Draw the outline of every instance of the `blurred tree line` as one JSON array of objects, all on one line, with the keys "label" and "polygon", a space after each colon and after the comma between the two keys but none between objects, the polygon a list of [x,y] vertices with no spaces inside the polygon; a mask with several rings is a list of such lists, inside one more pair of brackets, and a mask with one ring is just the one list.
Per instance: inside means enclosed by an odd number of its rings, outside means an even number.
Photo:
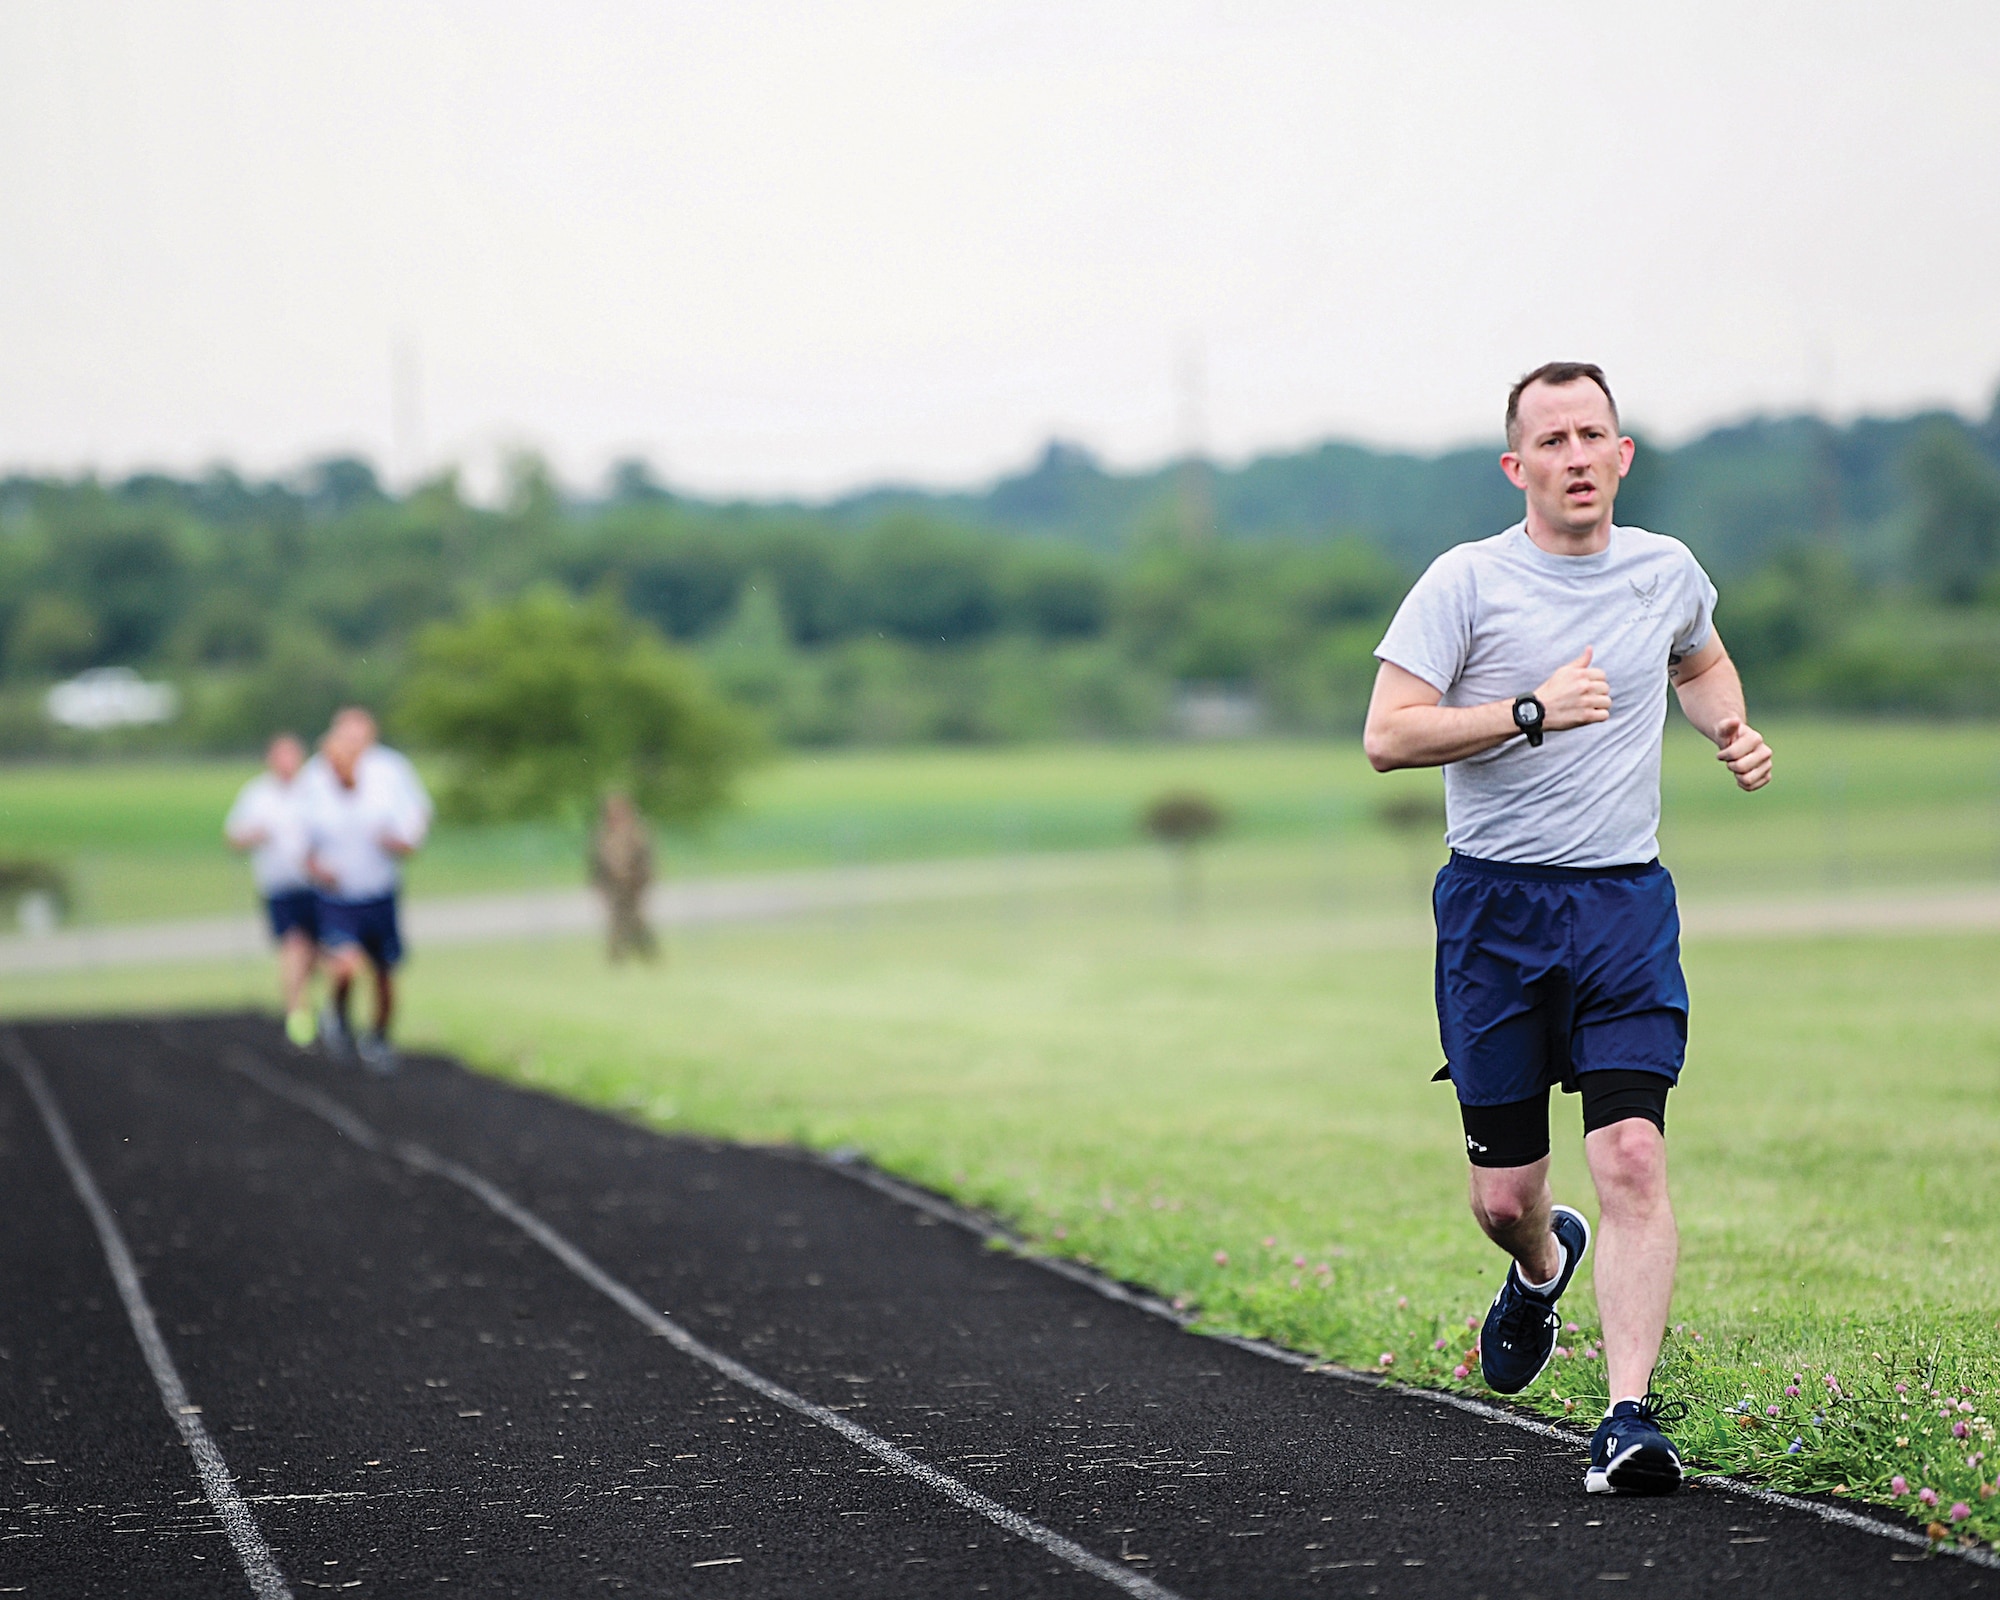
[{"label": "blurred tree line", "polygon": [[[517,460],[501,505],[472,505],[450,475],[395,497],[359,459],[327,460],[284,482],[240,478],[0,479],[0,753],[26,754],[89,742],[50,727],[40,705],[48,683],[93,665],[129,665],[179,682],[188,708],[177,725],[118,738],[214,750],[250,747],[276,726],[316,728],[343,699],[394,707],[427,626],[533,592],[563,593],[699,656],[726,694],[759,710],[771,737],[790,744],[1127,736],[1169,731],[1180,690],[1206,684],[1254,695],[1274,728],[1345,733],[1359,724],[1381,626],[1411,579],[1440,548],[1505,527],[1520,511],[1485,448],[1425,458],[1335,444],[1205,472],[1216,533],[1189,539],[1184,468],[1117,475],[1074,446],[1055,444],[1028,470],[975,495],[880,489],[818,506],[713,504],[674,496],[636,462],[619,467],[601,498],[566,498],[534,459]],[[1835,426],[1814,418],[1766,419],[1716,431],[1671,450],[1642,448],[1619,517],[1686,538],[1724,586],[1720,623],[1761,705],[1962,715],[2000,712],[2000,405],[1981,423],[1942,413]]]}]

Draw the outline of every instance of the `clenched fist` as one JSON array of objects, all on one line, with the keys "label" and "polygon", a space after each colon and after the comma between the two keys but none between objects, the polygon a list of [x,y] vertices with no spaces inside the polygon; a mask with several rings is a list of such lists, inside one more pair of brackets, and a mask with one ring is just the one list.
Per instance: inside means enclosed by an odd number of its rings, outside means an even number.
[{"label": "clenched fist", "polygon": [[1545,710],[1545,728],[1556,731],[1604,721],[1609,718],[1612,702],[1606,673],[1590,665],[1594,647],[1587,647],[1577,659],[1559,668],[1535,691]]},{"label": "clenched fist", "polygon": [[1773,755],[1763,736],[1740,718],[1728,717],[1721,722],[1714,736],[1718,749],[1718,759],[1729,768],[1741,789],[1747,792],[1760,788],[1770,781]]}]

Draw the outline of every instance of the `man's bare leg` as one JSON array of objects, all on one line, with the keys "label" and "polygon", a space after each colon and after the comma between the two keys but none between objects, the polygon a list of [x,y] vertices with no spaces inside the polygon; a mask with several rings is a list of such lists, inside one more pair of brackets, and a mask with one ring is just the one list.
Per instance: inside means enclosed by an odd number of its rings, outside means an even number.
[{"label": "man's bare leg", "polygon": [[393,1019],[395,992],[393,970],[375,963],[372,967],[375,985],[375,1033],[386,1040]]},{"label": "man's bare leg", "polygon": [[306,989],[309,982],[317,953],[314,941],[302,931],[295,929],[286,934],[280,945],[279,958],[281,986],[285,1010],[289,1014],[304,1009]]},{"label": "man's bare leg", "polygon": [[358,946],[349,944],[337,947],[327,958],[331,1006],[342,1032],[347,1033],[350,1029],[350,1014],[351,992],[362,961],[362,953]]},{"label": "man's bare leg", "polygon": [[1661,1131],[1645,1118],[1627,1118],[1586,1135],[1585,1152],[1601,1203],[1594,1282],[1604,1337],[1610,1399],[1644,1396],[1650,1385],[1669,1311],[1678,1248],[1677,1231],[1668,1191],[1665,1143]]},{"label": "man's bare leg", "polygon": [[1562,1268],[1561,1248],[1552,1231],[1552,1196],[1548,1182],[1549,1156],[1528,1166],[1504,1168],[1470,1166],[1470,1203],[1473,1214],[1485,1233],[1518,1263],[1523,1277],[1528,1284],[1547,1284]]}]

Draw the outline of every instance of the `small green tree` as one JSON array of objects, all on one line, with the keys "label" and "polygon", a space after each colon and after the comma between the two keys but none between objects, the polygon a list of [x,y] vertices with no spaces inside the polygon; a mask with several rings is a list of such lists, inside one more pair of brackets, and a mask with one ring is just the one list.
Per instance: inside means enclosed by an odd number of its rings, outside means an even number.
[{"label": "small green tree", "polygon": [[1199,910],[1201,895],[1198,847],[1222,831],[1228,821],[1226,810],[1212,798],[1197,792],[1171,792],[1156,799],[1143,810],[1139,822],[1146,833],[1167,848],[1176,863],[1176,902],[1182,916],[1192,916]]},{"label": "small green tree", "polygon": [[471,819],[583,816],[610,790],[623,790],[657,822],[694,822],[724,803],[736,774],[756,750],[756,733],[746,716],[716,694],[698,663],[604,600],[581,604],[556,591],[538,591],[457,622],[432,625],[417,641],[416,664],[399,704],[399,721],[415,741],[453,757],[457,767],[442,799],[452,814]]}]

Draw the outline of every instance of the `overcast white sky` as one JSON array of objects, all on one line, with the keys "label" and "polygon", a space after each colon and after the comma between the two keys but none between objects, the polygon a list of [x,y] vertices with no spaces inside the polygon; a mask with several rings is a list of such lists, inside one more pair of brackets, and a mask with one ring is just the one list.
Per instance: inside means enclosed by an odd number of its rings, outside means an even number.
[{"label": "overcast white sky", "polygon": [[[1205,445],[1228,457],[1335,434],[1427,448],[1490,435],[1511,377],[1550,356],[1602,360],[1632,420],[1672,437],[1759,407],[1890,409],[1937,401],[1982,411],[2000,377],[2000,11],[1990,0],[1680,0],[1642,5],[1438,0],[1084,0],[986,4],[464,0],[0,0],[0,466],[193,467],[221,458],[269,471],[333,449],[361,449],[402,473],[531,443],[582,484],[622,452],[647,454],[672,481],[712,491],[823,491],[889,476],[962,483],[1019,462],[1058,431],[1127,464],[1161,459],[1184,438],[1181,371],[1197,364]],[[393,420],[399,345],[415,423]]]}]

